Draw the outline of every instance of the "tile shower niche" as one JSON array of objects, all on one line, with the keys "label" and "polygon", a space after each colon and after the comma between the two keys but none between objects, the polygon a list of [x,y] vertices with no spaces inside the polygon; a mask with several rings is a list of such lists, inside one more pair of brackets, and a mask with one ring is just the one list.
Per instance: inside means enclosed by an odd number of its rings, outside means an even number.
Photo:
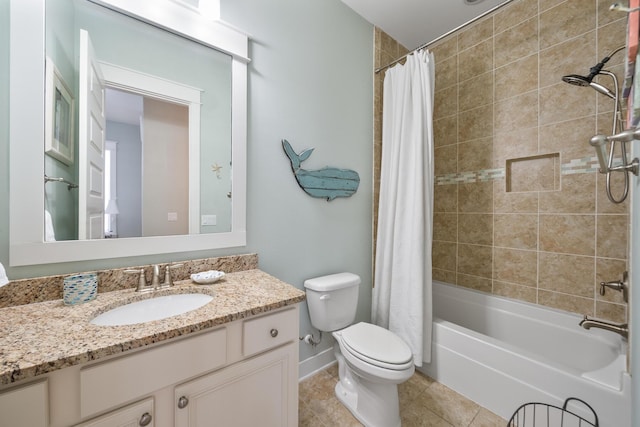
[{"label": "tile shower niche", "polygon": [[506,159],[506,192],[560,191],[560,157],[559,153],[546,154],[510,159]]}]

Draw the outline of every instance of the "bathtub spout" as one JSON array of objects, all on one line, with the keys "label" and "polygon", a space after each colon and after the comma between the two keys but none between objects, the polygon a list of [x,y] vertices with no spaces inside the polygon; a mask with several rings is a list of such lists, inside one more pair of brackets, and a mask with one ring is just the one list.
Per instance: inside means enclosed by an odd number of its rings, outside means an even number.
[{"label": "bathtub spout", "polygon": [[579,324],[582,327],[588,330],[593,327],[603,329],[620,334],[623,338],[627,339],[629,330],[627,323],[621,324],[609,322],[597,319],[589,318],[586,314],[583,319]]}]

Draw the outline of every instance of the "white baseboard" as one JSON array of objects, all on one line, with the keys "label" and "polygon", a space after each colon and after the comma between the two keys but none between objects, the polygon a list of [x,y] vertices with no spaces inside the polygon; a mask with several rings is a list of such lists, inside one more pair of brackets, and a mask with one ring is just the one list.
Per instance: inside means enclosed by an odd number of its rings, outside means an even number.
[{"label": "white baseboard", "polygon": [[299,362],[299,382],[330,366],[337,362],[334,355],[333,346],[315,355]]}]

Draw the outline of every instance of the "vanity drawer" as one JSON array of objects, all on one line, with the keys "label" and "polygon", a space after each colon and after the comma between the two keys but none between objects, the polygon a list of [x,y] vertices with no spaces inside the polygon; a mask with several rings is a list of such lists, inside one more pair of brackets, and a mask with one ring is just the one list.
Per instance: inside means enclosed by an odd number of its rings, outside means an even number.
[{"label": "vanity drawer", "polygon": [[283,311],[244,321],[243,326],[243,355],[247,357],[280,345],[297,338],[298,330],[298,320],[297,311],[294,307]]},{"label": "vanity drawer", "polygon": [[162,345],[85,368],[80,371],[81,413],[82,418],[117,406],[188,378],[207,372],[224,365],[227,359],[227,331],[225,327],[217,330]]},{"label": "vanity drawer", "polygon": [[0,392],[0,425],[4,426],[21,427],[36,427],[40,426],[44,427],[49,425],[48,414],[48,403],[49,397],[47,379],[22,386],[15,387],[6,391]]},{"label": "vanity drawer", "polygon": [[73,427],[97,427],[132,426],[143,425],[151,427],[155,426],[154,399],[151,397],[123,408],[118,409],[101,416],[75,426]]}]

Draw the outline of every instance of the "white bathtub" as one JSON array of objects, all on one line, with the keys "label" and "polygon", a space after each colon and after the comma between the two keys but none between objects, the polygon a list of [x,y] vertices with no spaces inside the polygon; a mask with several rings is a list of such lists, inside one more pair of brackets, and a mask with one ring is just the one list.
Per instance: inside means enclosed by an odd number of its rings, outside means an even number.
[{"label": "white bathtub", "polygon": [[[631,427],[630,377],[626,372],[626,343],[617,334],[593,328],[588,331],[578,326],[580,316],[535,305],[502,298],[447,284],[433,282],[433,302],[434,312],[432,362],[419,369],[426,374],[506,419],[523,403],[540,402],[561,406],[567,397],[577,397],[589,403],[599,416],[601,427]],[[574,411],[589,421],[594,417],[581,408],[570,406]]]}]

